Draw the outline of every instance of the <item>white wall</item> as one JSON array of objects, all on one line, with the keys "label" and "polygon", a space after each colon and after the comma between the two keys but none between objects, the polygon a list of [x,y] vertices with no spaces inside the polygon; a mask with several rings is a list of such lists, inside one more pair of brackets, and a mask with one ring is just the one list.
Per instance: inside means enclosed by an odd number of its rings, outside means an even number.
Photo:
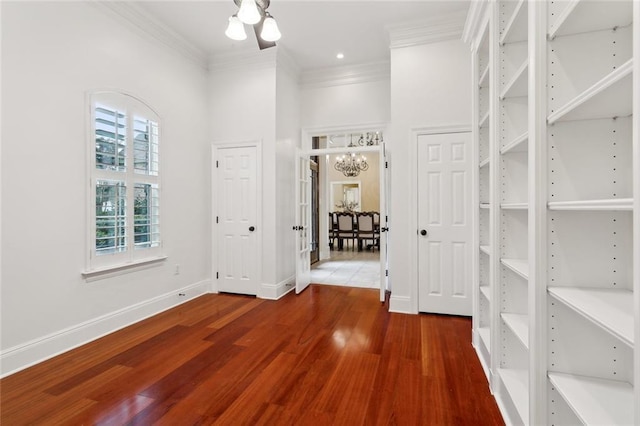
[{"label": "white wall", "polygon": [[379,123],[387,123],[390,118],[390,93],[389,80],[387,78],[375,81],[345,84],[303,86],[301,90],[301,105],[302,112],[301,123],[303,128],[308,128],[349,126],[356,124]]},{"label": "white wall", "polygon": [[294,284],[296,269],[295,234],[291,227],[295,224],[295,159],[296,148],[300,146],[300,91],[298,85],[296,70],[288,69],[286,63],[282,64],[278,61],[276,84],[276,183],[277,188],[276,229],[276,282],[280,287],[282,293],[282,284]]},{"label": "white wall", "polygon": [[269,50],[255,60],[261,61],[250,66],[235,67],[233,63],[220,65],[214,62],[211,66],[209,98],[210,102],[209,117],[212,143],[231,143],[253,141],[258,141],[262,147],[262,174],[259,178],[262,191],[262,223],[261,227],[262,283],[272,285],[276,284],[276,257],[275,242],[277,237],[275,224],[276,218],[276,151],[275,147],[276,121],[275,106],[276,80],[275,57]]},{"label": "white wall", "polygon": [[459,124],[471,125],[471,67],[468,47],[458,40],[452,40],[437,43],[391,49],[391,124],[389,134],[386,138],[391,159],[391,183],[389,253],[389,265],[392,294],[390,310],[417,313],[417,282],[413,279],[408,259],[416,259],[416,229],[411,229],[412,217],[416,212],[408,209],[416,195],[412,192],[414,187],[410,179],[410,162],[416,160],[410,149],[411,128]]},{"label": "white wall", "polygon": [[[207,288],[210,275],[209,224],[209,149],[207,135],[207,75],[205,71],[179,54],[133,32],[99,7],[77,2],[2,2],[2,9],[2,282],[1,297],[2,331],[2,375],[133,321],[185,300],[176,294],[191,284],[200,284],[188,297]],[[155,267],[89,283],[82,278],[87,247],[87,184],[87,151],[91,142],[87,137],[87,108],[84,97],[88,90],[105,88],[124,91],[143,99],[161,115],[162,195],[162,237],[167,261]],[[174,275],[175,265],[180,265],[180,275]]]}]

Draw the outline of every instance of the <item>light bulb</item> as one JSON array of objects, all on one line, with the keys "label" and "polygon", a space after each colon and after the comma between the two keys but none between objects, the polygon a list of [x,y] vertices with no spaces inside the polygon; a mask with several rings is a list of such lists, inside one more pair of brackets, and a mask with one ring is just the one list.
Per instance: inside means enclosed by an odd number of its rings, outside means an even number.
[{"label": "light bulb", "polygon": [[240,41],[246,39],[247,37],[243,24],[237,16],[235,14],[229,18],[229,23],[227,28],[224,34],[231,39]]},{"label": "light bulb", "polygon": [[261,20],[261,15],[255,0],[242,0],[237,16],[244,23],[249,25],[253,25],[257,23]]},{"label": "light bulb", "polygon": [[281,38],[281,34],[279,30],[276,22],[274,18],[267,12],[266,17],[263,23],[263,28],[261,34],[261,38],[266,41],[275,42]]}]

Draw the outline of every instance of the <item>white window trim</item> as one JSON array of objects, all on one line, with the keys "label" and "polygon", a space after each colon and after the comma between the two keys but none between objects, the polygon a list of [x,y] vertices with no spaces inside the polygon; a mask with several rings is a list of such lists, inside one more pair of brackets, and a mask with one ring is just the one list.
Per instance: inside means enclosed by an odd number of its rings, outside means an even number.
[{"label": "white window trim", "polygon": [[[162,183],[163,158],[162,151],[162,119],[159,114],[144,101],[137,97],[121,91],[113,90],[92,91],[86,95],[87,115],[87,131],[86,148],[87,179],[88,185],[86,203],[86,250],[85,269],[80,273],[88,282],[132,272],[150,267],[167,259],[163,252],[163,237],[164,233]],[[128,250],[122,253],[107,254],[96,256],[95,251],[96,223],[95,217],[96,180],[122,180],[131,184],[127,189],[127,204],[132,203],[134,183],[157,183],[160,202],[159,208],[160,224],[160,244],[156,247],[137,249],[133,248],[133,232],[129,237],[132,242]],[[160,141],[159,152],[158,177],[141,174],[136,174],[132,163],[128,165],[122,179],[117,179],[112,175],[96,169],[95,156],[95,123],[94,106],[96,101],[109,104],[126,110],[128,123],[136,115],[140,115],[157,121]],[[130,150],[127,158],[133,159],[133,140],[128,140],[127,149]]]}]

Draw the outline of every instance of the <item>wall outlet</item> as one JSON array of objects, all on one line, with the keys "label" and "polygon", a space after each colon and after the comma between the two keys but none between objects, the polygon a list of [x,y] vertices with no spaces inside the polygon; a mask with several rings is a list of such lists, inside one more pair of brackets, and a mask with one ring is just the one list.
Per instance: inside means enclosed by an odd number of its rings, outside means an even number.
[{"label": "wall outlet", "polygon": [[180,273],[180,265],[178,264],[176,264],[175,267],[174,275],[179,275]]}]

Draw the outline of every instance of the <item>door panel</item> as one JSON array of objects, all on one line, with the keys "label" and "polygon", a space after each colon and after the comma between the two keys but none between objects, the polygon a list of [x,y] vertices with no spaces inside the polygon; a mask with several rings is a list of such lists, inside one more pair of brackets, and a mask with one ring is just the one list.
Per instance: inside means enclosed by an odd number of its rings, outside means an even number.
[{"label": "door panel", "polygon": [[296,224],[294,227],[296,238],[296,294],[301,292],[310,284],[310,246],[311,228],[310,224],[311,220],[311,180],[310,161],[309,157],[298,153],[296,164]]},{"label": "door panel", "polygon": [[218,199],[215,203],[218,207],[217,227],[218,233],[218,291],[244,294],[257,295],[259,283],[257,230],[257,162],[256,147],[248,147],[218,148],[216,153],[217,163]]},{"label": "door panel", "polygon": [[[419,308],[420,312],[429,312],[462,315],[471,315],[471,276],[470,272],[471,258],[470,246],[471,234],[469,201],[471,182],[471,160],[469,156],[470,133],[456,133],[452,134],[418,135],[418,256]],[[425,236],[420,233],[426,231]]]}]

